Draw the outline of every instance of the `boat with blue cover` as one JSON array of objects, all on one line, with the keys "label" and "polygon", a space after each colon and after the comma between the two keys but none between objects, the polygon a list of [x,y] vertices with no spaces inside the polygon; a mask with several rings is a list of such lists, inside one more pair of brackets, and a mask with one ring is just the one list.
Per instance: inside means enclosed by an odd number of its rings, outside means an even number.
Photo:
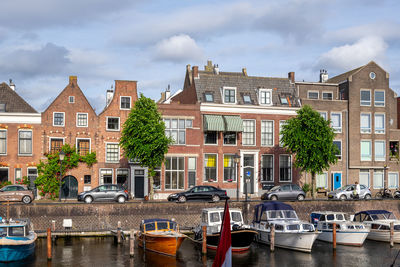
[{"label": "boat with blue cover", "polygon": [[30,228],[30,222],[28,219],[8,220],[2,219],[0,216],[0,261],[5,262],[16,261],[24,259],[34,253],[35,247],[35,242],[37,238],[37,234],[32,230]]}]

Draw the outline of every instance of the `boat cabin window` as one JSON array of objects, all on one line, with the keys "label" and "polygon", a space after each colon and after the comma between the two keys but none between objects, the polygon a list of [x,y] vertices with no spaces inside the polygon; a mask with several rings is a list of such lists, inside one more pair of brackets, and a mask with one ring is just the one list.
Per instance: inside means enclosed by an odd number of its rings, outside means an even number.
[{"label": "boat cabin window", "polygon": [[380,225],[381,224],[371,224],[371,229],[379,229]]},{"label": "boat cabin window", "polygon": [[284,228],[283,225],[275,225],[275,229],[279,231],[283,231]]},{"label": "boat cabin window", "polygon": [[337,220],[341,220],[341,221],[346,219],[344,218],[343,214],[336,214],[336,218]]},{"label": "boat cabin window", "polygon": [[347,229],[355,229],[355,226],[353,225],[347,225]]},{"label": "boat cabin window", "polygon": [[260,217],[261,222],[262,221],[267,221],[268,217],[267,218],[267,213],[265,212],[261,214],[263,215]]},{"label": "boat cabin window", "polygon": [[25,236],[28,236],[29,234],[29,229],[27,225],[25,228]]},{"label": "boat cabin window", "polygon": [[400,230],[400,225],[394,225],[394,230],[398,230],[396,231]]},{"label": "boat cabin window", "polygon": [[327,220],[332,221],[330,220],[334,220],[334,215],[332,214],[328,214],[327,216]]},{"label": "boat cabin window", "polygon": [[386,225],[381,225],[380,230],[390,230],[390,227]]},{"label": "boat cabin window", "polygon": [[24,236],[24,227],[22,226],[20,227],[9,227],[9,231],[8,235],[11,236]]},{"label": "boat cabin window", "polygon": [[213,212],[211,213],[210,214],[210,222],[218,222],[220,221],[220,217],[219,212]]},{"label": "boat cabin window", "polygon": [[202,222],[206,224],[208,223],[208,216],[206,215],[209,215],[205,212],[203,212],[202,215]]},{"label": "boat cabin window", "polygon": [[322,229],[327,229],[327,223],[323,223],[325,224],[322,224]]},{"label": "boat cabin window", "polygon": [[158,222],[157,225],[157,230],[166,230],[170,229],[168,227],[168,222]]},{"label": "boat cabin window", "polygon": [[282,211],[268,211],[268,218],[275,219],[283,218],[283,216],[281,212]]},{"label": "boat cabin window", "polygon": [[299,230],[300,226],[301,225],[295,224],[291,224],[293,225],[287,225],[287,230]]},{"label": "boat cabin window", "polygon": [[175,222],[169,222],[169,225],[170,229],[176,230],[177,228],[177,223]]},{"label": "boat cabin window", "polygon": [[155,223],[153,222],[154,223],[149,223],[145,224],[145,230],[148,231],[152,231],[156,229]]},{"label": "boat cabin window", "polygon": [[321,215],[319,221],[326,221],[326,219],[325,215]]},{"label": "boat cabin window", "polygon": [[7,234],[7,228],[0,228],[0,236],[6,236]]},{"label": "boat cabin window", "polygon": [[297,213],[296,215],[295,211],[290,210],[288,211],[283,211],[285,218],[290,219],[297,219]]},{"label": "boat cabin window", "polygon": [[309,231],[313,231],[313,228],[311,224],[303,224],[302,226],[303,230]]},{"label": "boat cabin window", "polygon": [[242,222],[242,217],[240,212],[231,212],[231,220],[234,222]]},{"label": "boat cabin window", "polygon": [[[328,225],[328,229],[333,229],[333,223],[329,223]],[[340,229],[340,225],[338,224],[336,224],[336,229]]]}]

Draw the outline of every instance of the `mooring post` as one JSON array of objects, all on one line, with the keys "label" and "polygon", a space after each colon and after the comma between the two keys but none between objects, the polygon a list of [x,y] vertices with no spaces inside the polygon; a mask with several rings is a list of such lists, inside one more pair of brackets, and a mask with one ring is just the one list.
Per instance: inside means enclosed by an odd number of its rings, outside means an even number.
[{"label": "mooring post", "polygon": [[270,251],[273,252],[274,252],[275,240],[275,225],[273,224],[271,225],[270,236]]},{"label": "mooring post", "polygon": [[51,228],[47,228],[47,260],[50,261],[51,261],[52,257],[52,249],[51,232]]},{"label": "mooring post", "polygon": [[135,248],[134,242],[135,238],[134,240],[134,231],[132,228],[130,231],[130,257],[134,257],[134,246]]},{"label": "mooring post", "polygon": [[54,234],[56,230],[56,224],[55,226],[56,221],[54,220],[52,220],[52,234],[53,232],[52,237],[52,241],[55,242],[55,234]]},{"label": "mooring post", "polygon": [[390,247],[393,248],[394,244],[394,222],[390,222]]},{"label": "mooring post", "polygon": [[121,223],[122,222],[118,221],[117,236],[117,243],[120,244],[121,242]]},{"label": "mooring post", "polygon": [[207,226],[202,226],[202,238],[203,236],[202,245],[202,254],[206,254],[207,252],[207,243],[206,245],[207,239]]},{"label": "mooring post", "polygon": [[336,250],[336,223],[333,223],[333,230],[332,228],[333,232],[332,230],[333,240],[333,249]]}]

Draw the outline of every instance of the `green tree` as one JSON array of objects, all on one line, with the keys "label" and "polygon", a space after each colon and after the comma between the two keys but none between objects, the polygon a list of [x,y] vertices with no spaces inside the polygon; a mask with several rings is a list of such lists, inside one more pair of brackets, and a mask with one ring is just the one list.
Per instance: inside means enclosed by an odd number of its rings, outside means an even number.
[{"label": "green tree", "polygon": [[289,119],[285,125],[283,125],[281,133],[282,137],[281,142],[283,147],[295,155],[295,159],[294,166],[301,169],[303,171],[311,173],[312,177],[312,196],[315,200],[316,178],[316,174],[320,174],[324,170],[328,169],[330,165],[336,163],[337,161],[338,148],[332,143],[335,136],[334,130],[330,126],[330,121],[326,120],[316,111],[306,104],[301,109],[297,111],[298,116]]},{"label": "green tree", "polygon": [[134,106],[130,113],[128,118],[124,124],[120,144],[124,151],[126,157],[130,159],[134,159],[144,166],[148,167],[150,182],[150,199],[153,199],[153,192],[154,176],[155,174],[154,169],[160,166],[163,162],[169,146],[173,141],[165,135],[165,125],[154,101],[140,94],[140,98],[136,101]]}]

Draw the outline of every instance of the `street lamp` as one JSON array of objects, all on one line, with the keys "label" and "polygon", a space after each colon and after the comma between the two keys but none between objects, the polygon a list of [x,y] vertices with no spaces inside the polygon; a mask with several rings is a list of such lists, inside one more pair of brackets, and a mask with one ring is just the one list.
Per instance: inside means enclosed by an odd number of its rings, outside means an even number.
[{"label": "street lamp", "polygon": [[237,194],[236,192],[237,197],[237,201],[239,201],[239,183],[237,167],[240,160],[240,157],[236,152],[234,156],[233,156],[235,164],[235,174],[237,186]]},{"label": "street lamp", "polygon": [[384,169],[383,185],[384,190],[386,190],[385,185],[386,174],[387,166],[385,163],[383,167],[384,167],[383,171]]},{"label": "street lamp", "polygon": [[59,187],[59,202],[61,202],[61,187],[62,171],[62,165],[65,155],[65,153],[62,149],[59,153],[60,165],[60,172]]}]

